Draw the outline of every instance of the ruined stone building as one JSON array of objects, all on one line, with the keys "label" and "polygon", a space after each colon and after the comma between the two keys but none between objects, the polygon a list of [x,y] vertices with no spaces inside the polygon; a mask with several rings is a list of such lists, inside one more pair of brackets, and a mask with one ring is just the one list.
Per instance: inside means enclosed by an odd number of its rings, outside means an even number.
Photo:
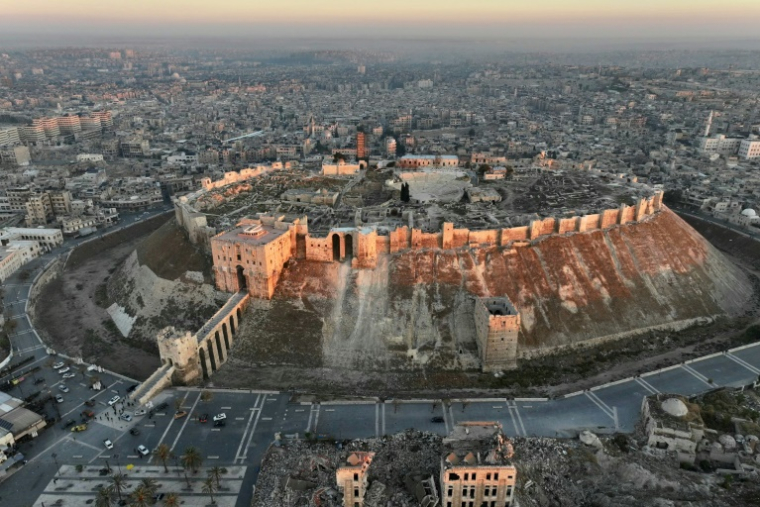
[{"label": "ruined stone building", "polygon": [[511,460],[513,453],[512,444],[503,434],[501,425],[497,422],[464,422],[456,425],[450,435],[444,439],[440,473],[441,503],[442,507],[511,507],[513,503],[517,471]]},{"label": "ruined stone building", "polygon": [[344,507],[363,507],[365,494],[368,487],[368,470],[374,457],[374,452],[353,452],[347,459],[347,464],[339,468],[336,472],[336,480],[338,488],[343,495],[343,503]]}]

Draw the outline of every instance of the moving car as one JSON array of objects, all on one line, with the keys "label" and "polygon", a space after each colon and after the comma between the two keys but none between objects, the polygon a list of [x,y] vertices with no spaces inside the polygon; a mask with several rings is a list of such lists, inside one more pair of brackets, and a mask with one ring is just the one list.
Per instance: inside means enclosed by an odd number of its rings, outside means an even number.
[{"label": "moving car", "polygon": [[213,421],[215,422],[226,419],[226,415],[225,413],[221,413],[214,416]]},{"label": "moving car", "polygon": [[58,370],[64,367],[65,363],[63,362],[58,362],[52,365],[53,369]]},{"label": "moving car", "polygon": [[95,415],[93,411],[89,410],[85,410],[81,412],[81,416],[84,417],[92,418],[96,416]]},{"label": "moving car", "polygon": [[214,427],[222,427],[226,426],[226,421],[223,419],[214,422]]},{"label": "moving car", "polygon": [[109,439],[105,439],[104,441],[104,445],[106,448],[107,449],[113,449],[113,444],[111,440]]},{"label": "moving car", "polygon": [[443,423],[445,422],[443,417],[441,416],[436,416],[431,418],[431,422],[436,423]]},{"label": "moving car", "polygon": [[113,397],[108,401],[108,405],[111,406],[115,405],[117,403],[121,400],[121,396],[117,395]]},{"label": "moving car", "polygon": [[62,368],[58,370],[59,375],[60,374],[63,374],[68,372],[70,371],[70,367],[67,366],[67,367]]},{"label": "moving car", "polygon": [[187,412],[185,411],[177,411],[174,416],[174,419],[179,419],[187,415]]},{"label": "moving car", "polygon": [[123,413],[119,418],[127,422],[131,422],[132,420],[132,415],[128,413]]},{"label": "moving car", "polygon": [[96,403],[95,400],[91,399],[89,399],[84,402],[86,406],[91,407],[95,406]]},{"label": "moving car", "polygon": [[204,423],[206,423],[208,420],[208,414],[203,414],[199,416],[199,422]]},{"label": "moving car", "polygon": [[62,378],[66,379],[73,378],[76,376],[74,373],[65,373]]},{"label": "moving car", "polygon": [[57,403],[62,403],[64,401],[63,397],[59,394],[55,396],[55,399]]},{"label": "moving car", "polygon": [[134,415],[137,416],[141,416],[146,414],[146,410],[142,409],[137,409],[139,410],[135,410]]},{"label": "moving car", "polygon": [[81,432],[86,430],[87,428],[87,424],[82,424],[75,426],[70,430],[73,432]]},{"label": "moving car", "polygon": [[75,424],[75,420],[71,419],[67,421],[66,422],[62,427],[62,429],[66,429],[74,425]]},{"label": "moving car", "polygon": [[59,390],[65,393],[68,393],[70,390],[66,385],[62,384],[59,385]]},{"label": "moving car", "polygon": [[135,428],[132,428],[129,432],[131,435],[136,436],[140,435],[140,433],[139,429]]},{"label": "moving car", "polygon": [[137,450],[137,452],[144,456],[147,456],[149,453],[148,449],[144,446],[143,445],[139,445],[136,450]]}]

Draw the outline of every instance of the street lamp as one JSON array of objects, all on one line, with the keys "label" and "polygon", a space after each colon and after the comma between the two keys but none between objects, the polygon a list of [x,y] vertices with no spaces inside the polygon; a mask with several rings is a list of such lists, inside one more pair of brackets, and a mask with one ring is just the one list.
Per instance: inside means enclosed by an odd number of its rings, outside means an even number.
[{"label": "street lamp", "polygon": [[56,453],[52,453],[51,456],[53,459],[56,466],[56,471],[54,477],[54,482],[57,482],[57,477],[59,474],[59,465],[56,458],[57,458],[57,454]]}]

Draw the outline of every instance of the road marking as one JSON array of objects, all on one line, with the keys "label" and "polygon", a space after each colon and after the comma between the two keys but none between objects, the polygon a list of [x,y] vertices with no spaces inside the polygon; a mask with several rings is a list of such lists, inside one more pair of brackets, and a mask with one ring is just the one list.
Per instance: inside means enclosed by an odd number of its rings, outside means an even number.
[{"label": "road marking", "polygon": [[221,410],[231,410],[232,408],[233,407],[226,406],[225,407],[221,407]]},{"label": "road marking", "polygon": [[504,407],[502,406],[492,406],[493,409],[501,409]]},{"label": "road marking", "polygon": [[335,412],[335,409],[325,409],[325,412]]},{"label": "road marking", "polygon": [[260,418],[263,412],[265,402],[268,395],[265,394],[261,401],[256,417],[250,432],[245,446],[243,449],[243,455],[240,457],[241,463],[247,458],[247,454],[250,443],[254,434]]},{"label": "road marking", "polygon": [[[295,412],[305,412],[305,409],[296,409]],[[286,411],[287,413],[287,410]]]},{"label": "road marking", "polygon": [[634,380],[652,394],[657,394],[660,392],[650,384],[647,381],[640,377],[638,377]]},{"label": "road marking", "polygon": [[609,417],[614,419],[613,410],[605,403],[593,392],[589,391],[585,391],[584,393],[588,399],[589,399],[603,411]]},{"label": "road marking", "polygon": [[235,417],[235,420],[243,420],[246,418],[242,417]]},{"label": "road marking", "polygon": [[207,456],[207,459],[219,459],[219,456]]},{"label": "road marking", "polygon": [[701,381],[705,384],[712,388],[717,387],[717,384],[712,384],[708,382],[708,378],[703,375],[692,368],[688,365],[682,363],[681,368],[692,375],[696,378]]},{"label": "road marking", "polygon": [[[172,451],[173,451],[187,424],[191,417],[186,416],[184,422],[181,427],[170,449]],[[198,402],[200,401],[201,393],[199,392],[197,397],[190,411],[193,412]],[[183,401],[187,398],[185,397]]]},{"label": "road marking", "polygon": [[380,405],[378,402],[375,406],[375,432],[376,438],[380,438],[381,437],[380,432]]},{"label": "road marking", "polygon": [[235,457],[235,463],[240,455],[241,450],[247,434],[249,430],[251,424],[253,420],[254,415],[256,411],[256,405],[258,405],[259,400],[261,396],[259,393],[255,401],[254,406],[251,410],[250,415],[243,434],[237,451]]},{"label": "road marking", "polygon": [[79,459],[80,459],[84,456],[80,455],[73,455],[72,458]]},{"label": "road marking", "polygon": [[99,453],[102,452],[102,448],[97,447],[82,441],[74,439],[75,438],[69,437],[68,436],[68,440],[73,442],[90,448],[95,450]]},{"label": "road marking", "polygon": [[211,429],[211,431],[217,432],[220,431],[220,428],[215,428]]},{"label": "road marking", "polygon": [[262,417],[261,420],[264,421],[270,421],[274,418],[268,417]]},{"label": "road marking", "polygon": [[147,424],[143,426],[147,428],[152,428],[156,426],[155,424]]},{"label": "road marking", "polygon": [[742,359],[738,357],[733,355],[730,352],[725,354],[728,358],[747,369],[757,375],[760,375],[760,369],[756,368],[747,362]]},{"label": "road marking", "polygon": [[522,432],[522,436],[527,436],[527,433],[520,415],[518,407],[514,401],[510,401],[512,402],[508,402],[508,407],[509,405],[510,410],[513,410]]},{"label": "road marking", "polygon": [[532,408],[534,407],[532,405],[525,405],[521,407],[525,409]]},{"label": "road marking", "polygon": [[516,417],[512,409],[512,405],[509,405],[509,409],[508,412],[514,428],[516,436],[520,436],[520,431],[518,427]]},{"label": "road marking", "polygon": [[384,402],[381,406],[382,417],[381,422],[381,426],[382,432],[381,430],[381,435],[385,435],[386,429],[385,419],[386,413],[386,406]]}]

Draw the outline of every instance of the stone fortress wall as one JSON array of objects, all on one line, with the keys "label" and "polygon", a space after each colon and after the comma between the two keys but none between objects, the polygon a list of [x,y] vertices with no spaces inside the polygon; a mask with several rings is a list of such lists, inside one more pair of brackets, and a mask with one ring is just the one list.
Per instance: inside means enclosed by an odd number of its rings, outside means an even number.
[{"label": "stone fortress wall", "polygon": [[[555,235],[576,234],[633,224],[647,220],[662,209],[663,192],[657,192],[649,198],[642,198],[633,206],[623,205],[594,214],[560,218],[550,217],[533,221],[526,226],[485,230],[456,229],[452,223],[444,223],[441,232],[427,233],[418,228],[399,227],[385,235],[379,235],[375,228],[368,226],[334,228],[324,237],[311,236],[308,232],[308,218],[304,217],[291,223],[285,222],[283,217],[262,216],[258,219],[246,219],[237,226],[241,228],[255,224],[286,232],[284,236],[272,235],[277,245],[263,244],[256,248],[246,248],[227,238],[224,244],[216,244],[225,233],[216,234],[206,223],[205,215],[196,211],[191,205],[192,201],[210,189],[218,188],[269,172],[266,168],[256,168],[235,173],[225,173],[225,179],[213,182],[204,181],[204,189],[175,201],[177,221],[187,231],[191,241],[204,246],[212,254],[217,288],[234,293],[246,289],[252,297],[271,298],[284,265],[290,258],[299,257],[318,262],[341,262],[349,260],[354,269],[374,269],[380,256],[408,250],[438,249],[443,250],[529,247],[532,243]],[[519,310],[502,294],[494,298],[480,298],[474,307],[478,345],[483,371],[494,371],[515,368],[517,363],[520,320]],[[277,257],[269,267],[255,260],[259,258]],[[299,237],[303,240],[305,247],[300,254],[296,247]],[[509,310],[502,312],[490,311],[500,305]],[[276,257],[266,248],[278,246]]]}]

